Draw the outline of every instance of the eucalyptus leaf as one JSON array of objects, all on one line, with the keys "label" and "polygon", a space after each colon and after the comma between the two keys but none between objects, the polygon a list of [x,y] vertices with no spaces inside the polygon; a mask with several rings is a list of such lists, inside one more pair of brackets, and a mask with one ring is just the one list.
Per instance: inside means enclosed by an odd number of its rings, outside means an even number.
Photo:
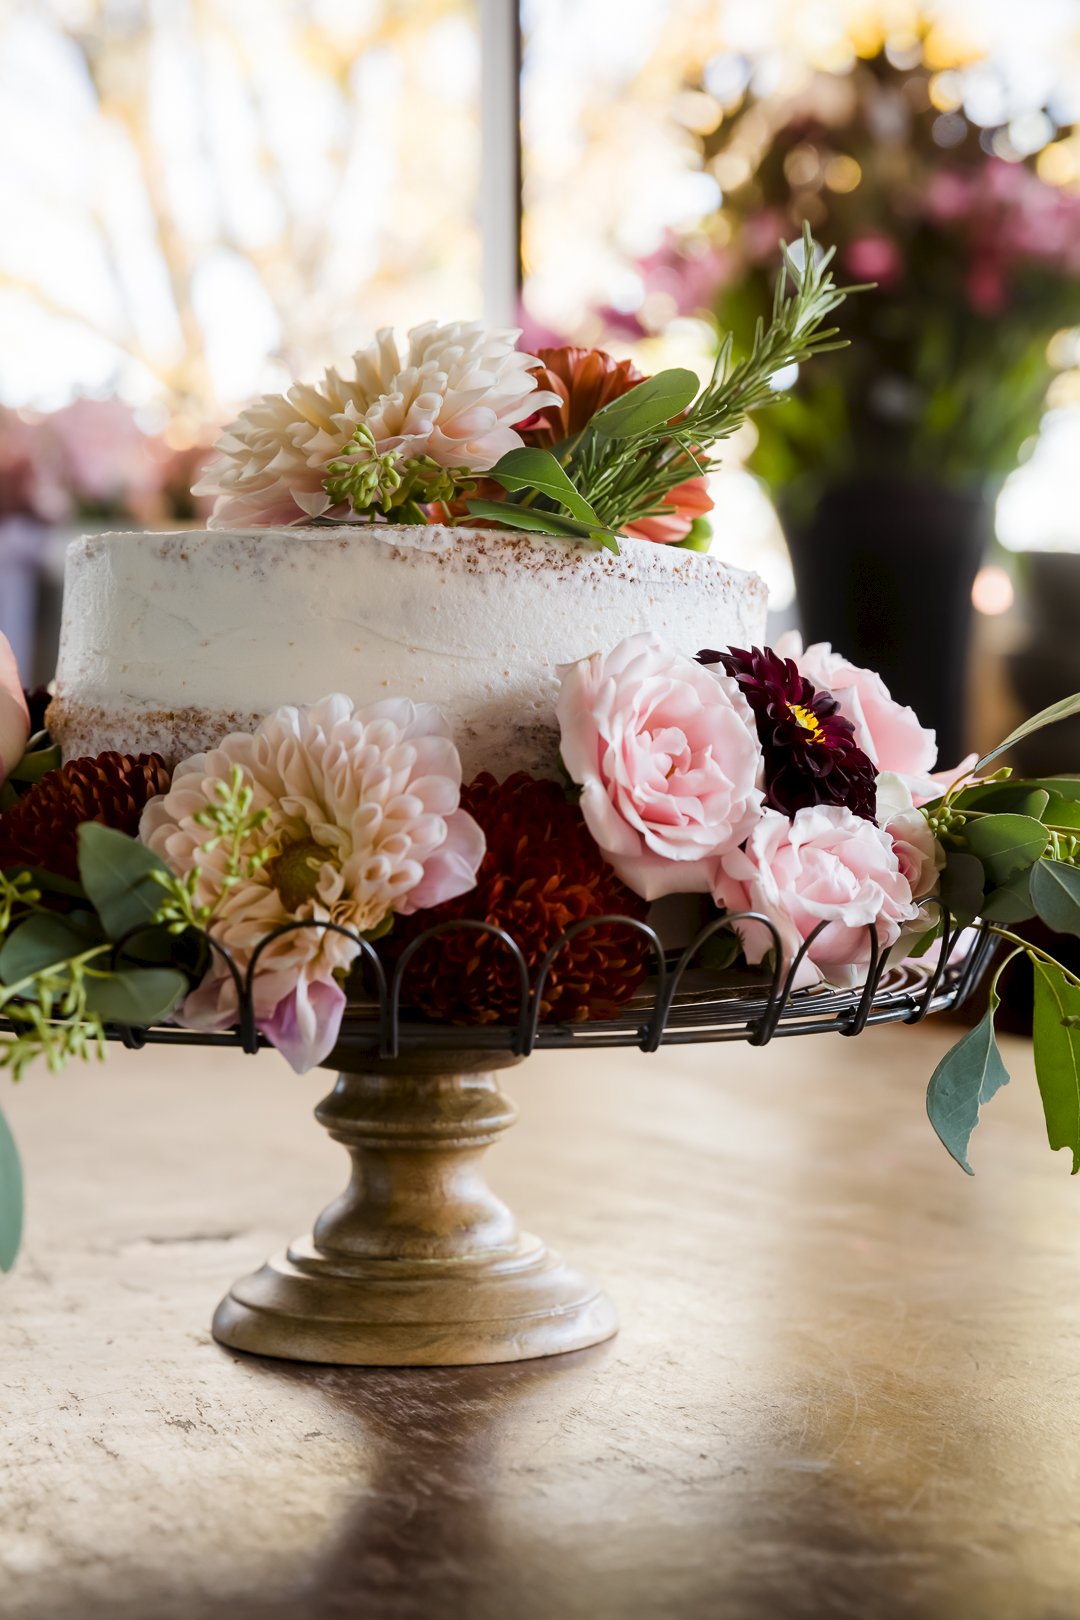
[{"label": "eucalyptus leaf", "polygon": [[96,1013],[106,1022],[145,1028],[169,1015],[187,990],[187,979],[182,973],[170,968],[125,968],[104,977],[88,979],[87,1002],[89,1011]]},{"label": "eucalyptus leaf", "polygon": [[596,547],[619,553],[617,538],[609,531],[557,513],[543,511],[511,503],[474,499],[467,502],[470,515],[495,521],[503,526],[565,538],[589,541]]},{"label": "eucalyptus leaf", "polygon": [[1018,742],[1051,724],[1080,713],[1080,694],[1074,694],[1042,710],[1014,730],[996,747],[978,761],[974,769],[977,774],[988,764]]},{"label": "eucalyptus leaf", "polygon": [[1080,776],[1068,774],[1026,780],[1026,785],[1031,788],[1042,788],[1052,795],[1058,795],[1075,803],[1080,803]]},{"label": "eucalyptus leaf", "polygon": [[102,940],[100,929],[87,927],[83,922],[53,912],[37,912],[16,926],[9,934],[0,949],[0,981],[9,986],[51,968],[62,965]]},{"label": "eucalyptus leaf", "polygon": [[83,886],[98,914],[109,939],[117,940],[134,928],[153,922],[163,902],[163,889],[152,873],[168,871],[164,863],[143,844],[114,829],[92,822],[82,824],[78,831],[79,871]]},{"label": "eucalyptus leaf", "polygon": [[934,1130],[949,1153],[968,1174],[974,1174],[967,1156],[971,1136],[979,1121],[981,1108],[1010,1080],[997,1047],[994,1028],[994,1017],[999,1001],[995,984],[991,990],[987,1012],[977,1025],[949,1050],[934,1071],[927,1091],[927,1112]]},{"label": "eucalyptus leaf", "polygon": [[484,475],[499,483],[510,492],[533,489],[555,500],[580,521],[597,528],[601,526],[596,514],[589,502],[578,491],[560,463],[549,451],[537,448],[524,447],[509,451]]},{"label": "eucalyptus leaf", "polygon": [[589,428],[603,438],[627,438],[648,432],[669,422],[687,408],[698,394],[699,384],[697,376],[685,368],[672,368],[657,373],[607,404],[590,419]]},{"label": "eucalyptus leaf", "polygon": [[979,913],[984,920],[1010,926],[1030,919],[1036,914],[1031,895],[1031,881],[1033,872],[1038,869],[1038,865],[1021,871],[1006,883],[994,888],[984,900]]},{"label": "eucalyptus leaf", "polygon": [[1057,933],[1080,935],[1080,870],[1062,862],[1046,860],[1038,863],[1031,873],[1031,895],[1037,914],[1044,923]]},{"label": "eucalyptus leaf", "polygon": [[10,772],[7,780],[28,785],[36,784],[45,775],[59,767],[63,761],[59,744],[52,744],[46,747],[35,748],[24,754],[19,762]]},{"label": "eucalyptus leaf", "polygon": [[1049,826],[1080,833],[1080,800],[1053,790],[1047,789],[1047,804],[1040,818]]},{"label": "eucalyptus leaf", "polygon": [[0,1271],[9,1272],[13,1267],[21,1245],[23,1221],[23,1178],[18,1150],[4,1115],[0,1111]]},{"label": "eucalyptus leaf", "polygon": [[1005,884],[1019,872],[1028,868],[1041,856],[1046,847],[1049,835],[1041,823],[1033,817],[1010,813],[998,813],[968,822],[964,829],[969,851],[979,859],[992,883],[996,885]]},{"label": "eucalyptus leaf", "polygon": [[1065,1146],[1072,1152],[1072,1175],[1080,1171],[1080,1027],[1080,989],[1070,983],[1056,966],[1033,957],[1034,985],[1033,1047],[1037,1080],[1042,1100],[1049,1144],[1054,1152]]},{"label": "eucalyptus leaf", "polygon": [[985,876],[982,864],[974,855],[949,850],[940,882],[942,900],[960,924],[971,923],[980,913],[985,893]]},{"label": "eucalyptus leaf", "polygon": [[982,783],[961,791],[952,801],[954,809],[967,811],[976,809],[983,813],[1010,812],[1025,815],[1041,820],[1050,796],[1047,790],[1035,784],[1020,780]]}]

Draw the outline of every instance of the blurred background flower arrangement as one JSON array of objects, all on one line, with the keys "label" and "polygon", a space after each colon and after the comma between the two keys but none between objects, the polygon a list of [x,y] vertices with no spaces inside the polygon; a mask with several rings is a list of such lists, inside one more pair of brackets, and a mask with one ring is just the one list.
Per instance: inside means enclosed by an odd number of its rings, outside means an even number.
[{"label": "blurred background flower arrangement", "polygon": [[[801,620],[808,636],[841,638],[860,657],[877,657],[888,679],[930,718],[953,752],[961,746],[972,587],[991,537],[993,500],[1037,432],[1054,377],[1075,360],[1080,266],[1080,194],[1066,190],[1080,143],[1041,106],[991,132],[964,116],[962,76],[930,68],[920,38],[906,50],[878,50],[841,73],[817,71],[791,97],[758,95],[750,82],[713,132],[701,136],[702,165],[724,182],[723,207],[687,236],[672,239],[641,263],[644,288],[664,293],[683,314],[708,309],[743,348],[772,303],[774,238],[809,222],[848,279],[870,283],[864,296],[849,301],[839,324],[853,346],[832,352],[779,410],[762,415],[747,466],[763,480],[781,513],[794,567]],[[642,318],[623,315],[616,323],[626,334],[647,335]],[[773,380],[787,391],[795,374]]]}]

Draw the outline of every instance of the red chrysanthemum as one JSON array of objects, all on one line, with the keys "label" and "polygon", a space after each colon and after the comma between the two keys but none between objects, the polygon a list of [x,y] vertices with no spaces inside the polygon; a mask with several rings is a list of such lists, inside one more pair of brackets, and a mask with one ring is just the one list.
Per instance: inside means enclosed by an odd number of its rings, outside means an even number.
[{"label": "red chrysanthemum", "polygon": [[853,724],[840,714],[838,702],[830,693],[816,690],[791,659],[783,659],[770,649],[729,649],[723,652],[704,650],[696,655],[703,664],[719,663],[737,682],[753,713],[764,756],[766,804],[790,816],[804,806],[822,803],[845,806],[857,815],[873,821],[876,811],[876,766],[855,742]]},{"label": "red chrysanthemum", "polygon": [[[435,925],[449,920],[476,919],[502,927],[521,946],[533,983],[544,956],[568,927],[585,918],[612,915],[643,919],[648,908],[604,863],[577,807],[569,803],[558,784],[517,772],[501,785],[485,772],[462,791],[462,805],[481,825],[488,843],[475,888],[457,899],[399,920],[380,948],[390,969],[410,942]],[[401,1001],[445,1022],[482,1024],[514,1019],[520,1007],[519,973],[509,950],[496,939],[471,930],[452,930],[421,946],[406,966]],[[637,988],[648,969],[648,944],[638,931],[613,925],[584,930],[556,956],[542,999],[542,1017],[566,1023],[607,1016]]]},{"label": "red chrysanthemum", "polygon": [[76,881],[78,874],[77,828],[84,822],[95,821],[133,836],[137,833],[142,810],[149,799],[167,790],[171,775],[163,759],[156,754],[130,756],[108,751],[94,758],[75,759],[48,773],[0,817],[0,867],[33,866]]}]

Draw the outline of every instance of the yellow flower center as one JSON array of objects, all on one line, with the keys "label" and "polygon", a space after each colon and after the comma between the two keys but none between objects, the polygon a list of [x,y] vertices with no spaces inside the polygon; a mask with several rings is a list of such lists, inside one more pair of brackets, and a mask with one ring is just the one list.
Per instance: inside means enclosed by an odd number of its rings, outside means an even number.
[{"label": "yellow flower center", "polygon": [[801,727],[810,733],[814,741],[822,740],[824,734],[817,718],[812,711],[801,705],[795,704],[789,704],[789,710]]},{"label": "yellow flower center", "polygon": [[325,863],[333,860],[333,852],[309,838],[286,846],[267,867],[268,877],[279,895],[286,910],[293,913],[297,912],[315,896],[320,873]]}]

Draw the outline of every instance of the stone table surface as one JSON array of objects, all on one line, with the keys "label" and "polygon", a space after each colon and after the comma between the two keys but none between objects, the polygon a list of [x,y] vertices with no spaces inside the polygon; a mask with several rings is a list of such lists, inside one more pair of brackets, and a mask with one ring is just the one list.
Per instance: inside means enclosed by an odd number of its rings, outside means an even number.
[{"label": "stone table surface", "polygon": [[1015,1082],[994,1099],[975,1144],[976,1179],[965,1177],[933,1140],[922,1106],[927,1075],[956,1032],[932,1023],[922,1028],[657,1054],[542,1055],[503,1077],[523,1116],[489,1160],[493,1182],[529,1226],[605,1278],[623,1313],[622,1334],[591,1352],[503,1368],[365,1371],[274,1364],[224,1352],[209,1338],[209,1315],[227,1284],[304,1228],[343,1181],[344,1155],[309,1118],[328,1076],[293,1077],[277,1057],[199,1051],[113,1052],[105,1067],[31,1076],[4,1096],[28,1175],[28,1242],[16,1272],[0,1280],[0,1607],[4,1620],[441,1620],[638,1619],[1073,1620],[1080,1610],[1080,1189],[1045,1143],[1027,1046],[1004,1043]]}]

